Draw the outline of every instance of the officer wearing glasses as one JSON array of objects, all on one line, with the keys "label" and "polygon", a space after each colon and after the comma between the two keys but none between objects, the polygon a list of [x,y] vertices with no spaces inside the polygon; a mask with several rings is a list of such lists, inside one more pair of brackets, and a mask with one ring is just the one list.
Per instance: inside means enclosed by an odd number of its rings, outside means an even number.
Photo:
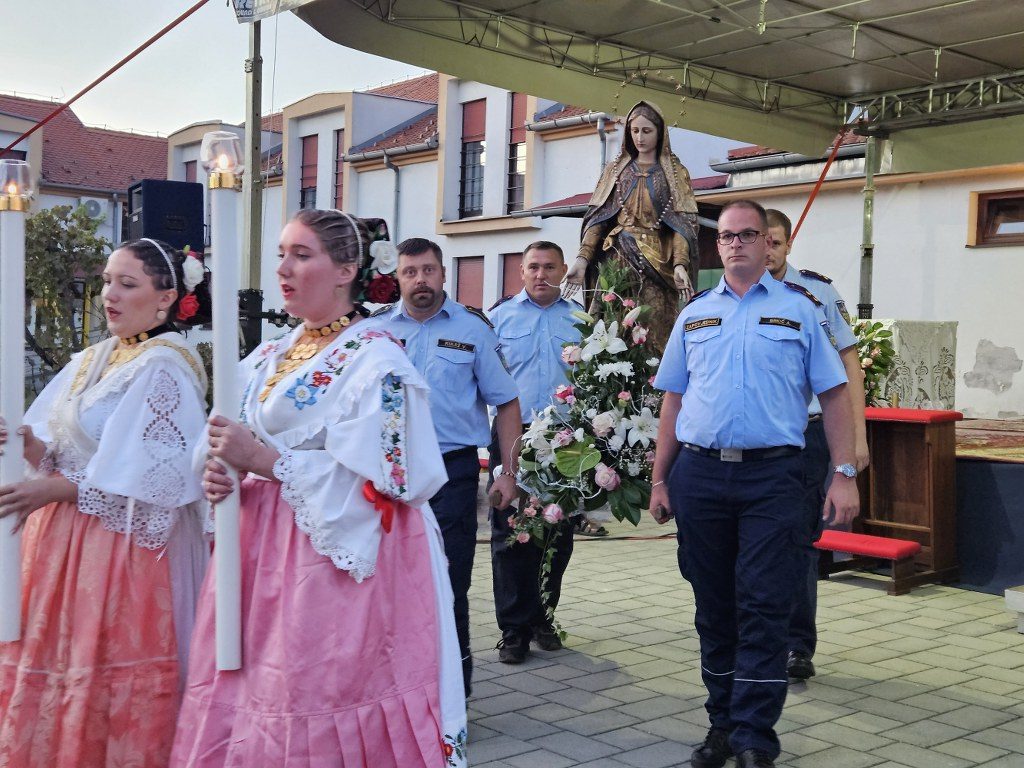
[{"label": "officer wearing glasses", "polygon": [[803,476],[801,459],[810,395],[818,395],[831,456],[839,465],[825,501],[825,513],[845,524],[857,514],[859,502],[855,480],[853,419],[844,371],[827,321],[816,299],[798,286],[774,280],[766,269],[768,222],[763,208],[751,200],[727,203],[719,218],[718,249],[726,272],[716,287],[695,296],[678,316],[653,385],[664,391],[653,479],[651,513],[660,524],[674,516],[678,527],[678,559],[682,576],[692,584],[696,602],[695,623],[700,638],[702,678],[709,694],[706,704],[711,726],[704,742],[690,757],[694,768],[719,768],[734,754],[738,768],[772,768],[781,748],[774,727],[782,711],[787,689],[787,637],[791,600],[803,574],[800,540],[803,527]]}]

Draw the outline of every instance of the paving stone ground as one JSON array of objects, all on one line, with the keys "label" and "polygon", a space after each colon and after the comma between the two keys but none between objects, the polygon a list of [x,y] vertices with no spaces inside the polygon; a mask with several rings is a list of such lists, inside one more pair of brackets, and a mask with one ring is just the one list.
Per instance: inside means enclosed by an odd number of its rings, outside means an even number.
[{"label": "paving stone ground", "polygon": [[[675,529],[645,520],[638,529],[616,523],[606,524],[613,535],[604,539],[577,539],[557,617],[569,634],[565,651],[532,651],[522,666],[498,663],[488,545],[478,544],[470,602],[476,670],[469,708],[470,763],[477,768],[662,768],[687,765],[692,747],[703,739],[707,726],[691,591],[677,571],[674,538],[657,538]],[[899,598],[886,595],[884,579],[851,573],[820,584],[817,675],[806,684],[791,685],[779,730],[783,751],[779,768],[1024,768],[1024,640],[1002,598],[945,586],[925,586]]]}]

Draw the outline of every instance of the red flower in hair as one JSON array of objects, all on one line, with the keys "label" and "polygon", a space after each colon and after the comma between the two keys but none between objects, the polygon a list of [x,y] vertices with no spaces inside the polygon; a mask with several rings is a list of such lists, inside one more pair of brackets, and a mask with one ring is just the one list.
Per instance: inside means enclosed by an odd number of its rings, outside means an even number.
[{"label": "red flower in hair", "polygon": [[199,302],[195,295],[191,293],[184,296],[179,302],[176,318],[181,321],[185,321],[193,317],[199,309]]},{"label": "red flower in hair", "polygon": [[375,303],[391,303],[397,300],[400,294],[397,281],[390,275],[379,274],[372,279],[366,289],[365,295],[368,301]]}]

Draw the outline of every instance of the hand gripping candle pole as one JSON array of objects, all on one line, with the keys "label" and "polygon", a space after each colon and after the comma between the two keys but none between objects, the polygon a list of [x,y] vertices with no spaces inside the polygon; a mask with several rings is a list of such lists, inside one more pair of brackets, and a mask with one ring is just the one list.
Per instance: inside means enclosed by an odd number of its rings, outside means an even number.
[{"label": "hand gripping candle pole", "polygon": [[[205,134],[202,142],[200,158],[209,175],[209,188],[211,211],[213,366],[214,414],[236,420],[239,408],[239,390],[237,376],[239,357],[238,297],[241,281],[241,257],[237,227],[237,184],[243,172],[241,142],[235,134],[223,130]],[[228,472],[234,486],[233,492],[214,509],[215,531],[215,598],[216,666],[218,670],[236,670],[241,668],[241,585],[239,507],[239,479],[236,471],[228,466]]]},{"label": "hand gripping candle pole", "polygon": [[[0,160],[0,413],[8,422],[8,441],[0,458],[0,487],[18,482],[24,477],[24,440],[15,430],[22,422],[24,410],[25,234],[25,220],[32,192],[30,168],[26,162],[18,160]],[[6,642],[21,639],[20,533],[14,532],[18,517],[11,515],[0,520],[0,641]]]}]

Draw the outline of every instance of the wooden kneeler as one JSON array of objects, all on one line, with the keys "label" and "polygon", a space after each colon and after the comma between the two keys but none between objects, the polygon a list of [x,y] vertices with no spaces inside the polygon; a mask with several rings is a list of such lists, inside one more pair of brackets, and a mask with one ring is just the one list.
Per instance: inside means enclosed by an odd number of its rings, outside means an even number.
[{"label": "wooden kneeler", "polygon": [[[875,566],[879,560],[888,560],[891,564],[891,579],[887,592],[892,595],[908,594],[914,585],[920,582],[916,577],[915,557],[922,549],[921,543],[899,539],[840,531],[826,530],[814,545],[821,553],[819,557],[819,578],[826,579],[833,573],[860,568],[870,568]],[[856,557],[836,563],[833,557],[833,551],[847,553]]]}]

